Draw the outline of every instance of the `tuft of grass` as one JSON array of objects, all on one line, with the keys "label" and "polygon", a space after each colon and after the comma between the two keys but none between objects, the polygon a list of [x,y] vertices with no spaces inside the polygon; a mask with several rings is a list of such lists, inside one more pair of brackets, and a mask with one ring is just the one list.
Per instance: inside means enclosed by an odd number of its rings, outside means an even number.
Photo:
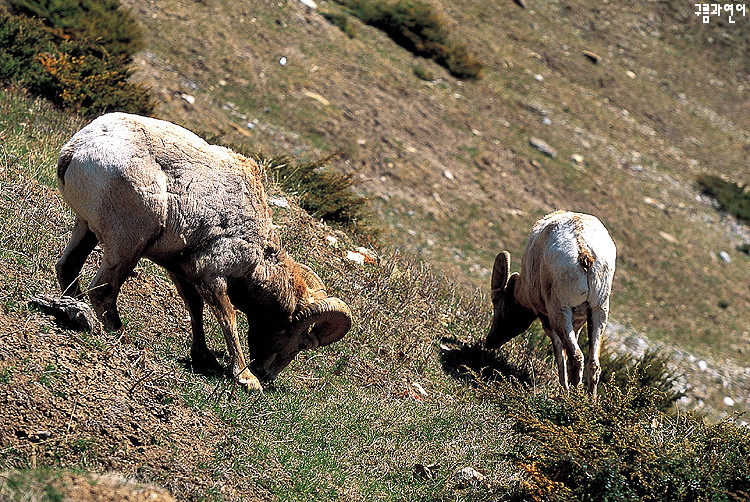
[{"label": "tuft of grass", "polygon": [[466,45],[451,38],[450,20],[431,3],[420,0],[399,1],[393,0],[336,0],[362,21],[383,31],[397,43],[415,54],[433,59],[449,70],[451,74],[460,79],[477,79],[481,77],[484,65]]},{"label": "tuft of grass", "polygon": [[320,14],[332,24],[337,27],[351,39],[358,37],[358,31],[354,23],[352,23],[349,15],[343,12],[331,11],[324,11]]},{"label": "tuft of grass", "polygon": [[262,166],[271,179],[286,191],[295,194],[299,197],[299,205],[314,217],[343,228],[367,240],[376,240],[380,233],[374,221],[374,215],[367,205],[367,199],[356,194],[353,189],[353,175],[339,172],[329,166],[329,162],[338,154],[334,154],[310,161],[299,160],[284,154],[271,156],[255,151],[247,145],[223,143],[219,138],[207,134],[209,141],[224,145],[243,155],[256,159]]},{"label": "tuft of grass", "polygon": [[720,205],[722,209],[728,212],[746,223],[750,224],[750,185],[746,184],[742,185],[728,181],[718,176],[712,175],[702,175],[698,177],[697,182],[703,193],[716,199]]},{"label": "tuft of grass", "polygon": [[49,468],[38,468],[40,469],[18,470],[4,473],[0,473],[0,490],[3,500],[30,500],[42,502],[62,502],[64,497],[57,485],[60,479],[60,472]]}]

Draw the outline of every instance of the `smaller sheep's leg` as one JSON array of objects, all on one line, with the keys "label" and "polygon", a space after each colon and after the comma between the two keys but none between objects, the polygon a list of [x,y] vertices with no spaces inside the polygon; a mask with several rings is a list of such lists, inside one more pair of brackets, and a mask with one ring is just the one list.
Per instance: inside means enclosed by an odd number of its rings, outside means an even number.
[{"label": "smaller sheep's leg", "polygon": [[56,264],[56,272],[59,284],[62,291],[63,295],[78,297],[82,295],[79,284],[79,275],[88,256],[97,244],[98,241],[94,233],[90,230],[86,221],[77,216],[73,229],[71,238],[62,255]]},{"label": "smaller sheep's leg", "polygon": [[555,360],[558,370],[558,376],[560,384],[566,389],[568,389],[568,373],[565,350],[562,341],[552,327],[551,327],[549,319],[546,317],[540,316],[540,320],[546,335],[550,338],[553,346]]},{"label": "smaller sheep's leg", "polygon": [[224,335],[226,344],[230,354],[232,375],[236,381],[248,390],[263,391],[259,380],[249,369],[245,360],[237,331],[236,313],[227,293],[227,285],[224,279],[217,278],[210,283],[202,285],[199,289],[205,301],[209,304],[221,327]]},{"label": "smaller sheep's leg", "polygon": [[587,325],[589,341],[588,360],[585,369],[585,380],[587,384],[587,391],[594,399],[597,395],[597,388],[601,373],[600,357],[602,338],[608,319],[608,304],[602,307],[590,308],[587,313],[588,318]]},{"label": "smaller sheep's leg", "polygon": [[557,335],[560,339],[567,357],[568,371],[568,383],[573,386],[577,386],[581,381],[583,377],[583,367],[584,357],[577,340],[577,333],[573,325],[573,311],[569,308],[557,310],[555,316],[551,319],[551,323],[554,328]]},{"label": "smaller sheep's leg", "polygon": [[170,271],[169,275],[179,294],[185,303],[190,315],[192,332],[191,357],[192,366],[196,370],[214,372],[221,372],[222,368],[214,356],[207,347],[203,322],[204,302],[196,288],[190,282],[176,274]]}]

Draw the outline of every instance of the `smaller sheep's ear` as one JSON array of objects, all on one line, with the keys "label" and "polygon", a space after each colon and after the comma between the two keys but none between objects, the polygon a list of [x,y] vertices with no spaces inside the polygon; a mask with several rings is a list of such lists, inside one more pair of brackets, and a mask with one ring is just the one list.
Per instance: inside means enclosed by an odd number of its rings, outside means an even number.
[{"label": "smaller sheep's ear", "polygon": [[501,290],[505,289],[507,284],[510,265],[510,253],[507,251],[503,251],[497,255],[493,268],[491,282],[491,287],[492,291]]},{"label": "smaller sheep's ear", "polygon": [[516,282],[520,276],[518,272],[513,272],[508,279],[505,290],[506,290],[506,295],[510,298],[515,298],[515,290]]}]

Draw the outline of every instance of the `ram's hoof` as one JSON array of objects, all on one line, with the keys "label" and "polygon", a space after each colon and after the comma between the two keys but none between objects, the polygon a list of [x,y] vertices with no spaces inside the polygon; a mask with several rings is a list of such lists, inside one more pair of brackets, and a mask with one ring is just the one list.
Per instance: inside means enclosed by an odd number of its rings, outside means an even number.
[{"label": "ram's hoof", "polygon": [[242,370],[242,372],[235,376],[235,380],[249,392],[262,392],[262,387],[260,382],[256,376],[251,373],[248,369]]}]

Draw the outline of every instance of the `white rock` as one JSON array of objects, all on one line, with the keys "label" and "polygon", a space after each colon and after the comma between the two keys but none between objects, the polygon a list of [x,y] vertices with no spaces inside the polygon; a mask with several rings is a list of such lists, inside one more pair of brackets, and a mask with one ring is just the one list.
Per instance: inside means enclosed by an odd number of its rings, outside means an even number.
[{"label": "white rock", "polygon": [[338,244],[338,238],[332,235],[328,235],[327,237],[326,235],[326,240],[330,245],[334,246]]},{"label": "white rock", "polygon": [[627,73],[626,74],[629,78],[634,79],[636,78],[636,74],[633,72],[629,70],[625,72]]},{"label": "white rock", "polygon": [[708,364],[703,360],[699,360],[698,362],[697,360],[697,365],[700,370],[705,372],[708,368]]},{"label": "white rock", "polygon": [[725,398],[724,396],[723,402],[725,406],[732,407],[735,405],[735,400],[728,396],[726,396]]},{"label": "white rock", "polygon": [[284,66],[286,65],[288,61],[286,57],[285,56],[281,56],[283,57],[280,57],[279,62],[280,65]]},{"label": "white rock", "polygon": [[347,259],[348,259],[362,266],[365,262],[365,255],[362,254],[357,252],[351,251],[347,251]]},{"label": "white rock", "polygon": [[428,393],[426,391],[418,382],[413,382],[412,385],[416,390],[422,397],[428,397]]},{"label": "white rock", "polygon": [[182,93],[180,96],[185,102],[192,106],[195,103],[196,99],[194,96],[187,94]]},{"label": "white rock", "polygon": [[445,178],[449,180],[454,180],[455,178],[454,174],[450,171],[448,170],[444,170],[443,173],[442,173]]},{"label": "white rock", "polygon": [[301,4],[302,4],[310,9],[314,9],[313,10],[317,8],[317,3],[312,0],[299,0]]},{"label": "white rock", "polygon": [[729,255],[726,251],[720,251],[718,254],[722,261],[726,262],[727,263],[731,263],[732,261],[731,257]]},{"label": "white rock", "polygon": [[290,205],[287,199],[282,197],[269,197],[268,202],[272,205],[286,209],[290,209]]}]

